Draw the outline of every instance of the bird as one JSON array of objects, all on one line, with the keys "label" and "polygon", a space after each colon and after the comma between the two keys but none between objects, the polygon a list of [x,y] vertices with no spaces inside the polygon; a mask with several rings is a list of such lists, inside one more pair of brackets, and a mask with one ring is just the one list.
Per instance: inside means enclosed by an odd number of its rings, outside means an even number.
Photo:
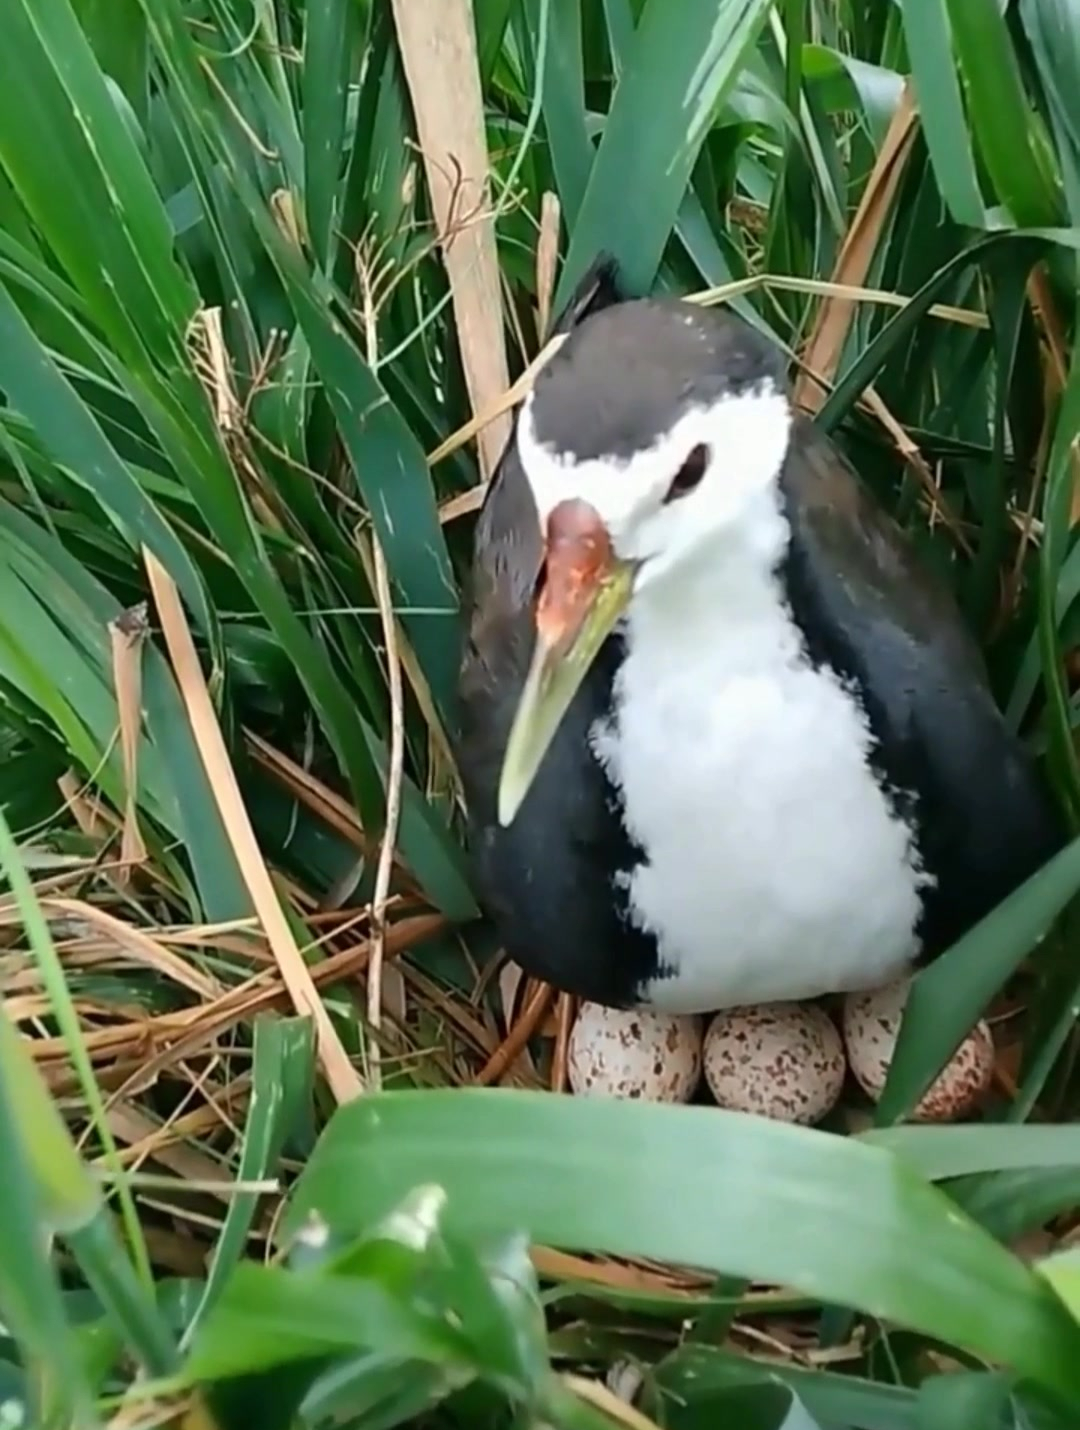
[{"label": "bird", "polygon": [[793,406],[782,349],[736,313],[670,296],[626,296],[616,263],[601,255],[581,282],[553,330],[560,343],[515,411],[511,433],[479,510],[465,594],[456,745],[477,892],[505,951],[526,973],[578,998],[616,1008],[692,1014],[765,1003],[806,1001],[880,987],[937,957],[1064,846],[1063,816],[1038,766],[997,709],[980,650],[954,599],[828,436]]}]

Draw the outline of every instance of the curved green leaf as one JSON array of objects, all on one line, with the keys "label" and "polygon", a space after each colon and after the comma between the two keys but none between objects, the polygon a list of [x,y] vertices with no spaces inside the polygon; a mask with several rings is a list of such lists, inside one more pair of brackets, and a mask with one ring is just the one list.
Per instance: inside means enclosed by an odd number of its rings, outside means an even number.
[{"label": "curved green leaf", "polygon": [[289,1226],[314,1213],[341,1235],[375,1224],[413,1187],[434,1182],[447,1191],[447,1226],[462,1234],[521,1226],[536,1242],[645,1257],[789,1285],[822,1300],[892,1319],[1001,1362],[1058,1390],[1080,1394],[1080,1330],[1034,1275],[899,1160],[882,1149],[822,1133],[713,1109],[482,1090],[401,1092],[363,1099],[338,1110],[302,1178],[290,1208]]}]

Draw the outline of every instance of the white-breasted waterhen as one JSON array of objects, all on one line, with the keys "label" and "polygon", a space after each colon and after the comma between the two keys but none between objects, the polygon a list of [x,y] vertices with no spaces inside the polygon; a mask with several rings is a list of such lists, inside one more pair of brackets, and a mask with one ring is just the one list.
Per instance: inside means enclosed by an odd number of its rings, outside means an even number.
[{"label": "white-breasted waterhen", "polygon": [[672,299],[621,300],[613,265],[601,261],[589,274],[560,325],[568,335],[527,396],[478,520],[462,670],[459,754],[479,886],[508,954],[529,973],[592,1001],[685,1013],[875,987],[945,949],[1063,844],[1063,826],[1033,764],[995,706],[979,655],[950,592],[921,567],[903,531],[880,509],[834,445],[790,405],[781,354],[752,327],[729,313]]}]

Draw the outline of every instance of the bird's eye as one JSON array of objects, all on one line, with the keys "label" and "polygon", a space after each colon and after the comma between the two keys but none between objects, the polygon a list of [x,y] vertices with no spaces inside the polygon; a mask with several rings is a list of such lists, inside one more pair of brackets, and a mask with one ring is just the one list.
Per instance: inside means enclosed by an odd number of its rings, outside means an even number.
[{"label": "bird's eye", "polygon": [[671,483],[664,499],[665,504],[685,496],[694,490],[700,483],[708,466],[709,458],[709,448],[703,444],[697,444],[690,451]]}]

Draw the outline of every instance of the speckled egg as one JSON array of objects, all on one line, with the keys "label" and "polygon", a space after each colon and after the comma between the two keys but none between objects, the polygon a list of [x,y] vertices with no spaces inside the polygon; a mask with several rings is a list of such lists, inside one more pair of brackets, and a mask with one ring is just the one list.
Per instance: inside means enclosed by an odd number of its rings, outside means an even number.
[{"label": "speckled egg", "polygon": [[[875,991],[848,995],[844,1002],[843,1031],[851,1068],[858,1082],[872,1099],[878,1100],[885,1085],[912,979],[904,978]],[[955,1121],[974,1110],[990,1085],[994,1064],[994,1046],[988,1026],[981,1020],[960,1046],[954,1056],[913,1111],[911,1120],[923,1122]]]},{"label": "speckled egg", "polygon": [[569,1038],[567,1068],[570,1086],[577,1095],[602,1095],[656,1102],[686,1102],[693,1094],[701,1077],[701,1021],[695,1017],[670,1016],[644,1011],[611,1009],[595,1003],[582,1003]]},{"label": "speckled egg", "polygon": [[815,1124],[838,1102],[847,1068],[840,1035],[829,1017],[819,1007],[789,1003],[772,1004],[729,1009],[716,1015],[705,1034],[703,1059],[705,1078],[716,1101],[723,1108],[757,1114],[788,1123]]}]

